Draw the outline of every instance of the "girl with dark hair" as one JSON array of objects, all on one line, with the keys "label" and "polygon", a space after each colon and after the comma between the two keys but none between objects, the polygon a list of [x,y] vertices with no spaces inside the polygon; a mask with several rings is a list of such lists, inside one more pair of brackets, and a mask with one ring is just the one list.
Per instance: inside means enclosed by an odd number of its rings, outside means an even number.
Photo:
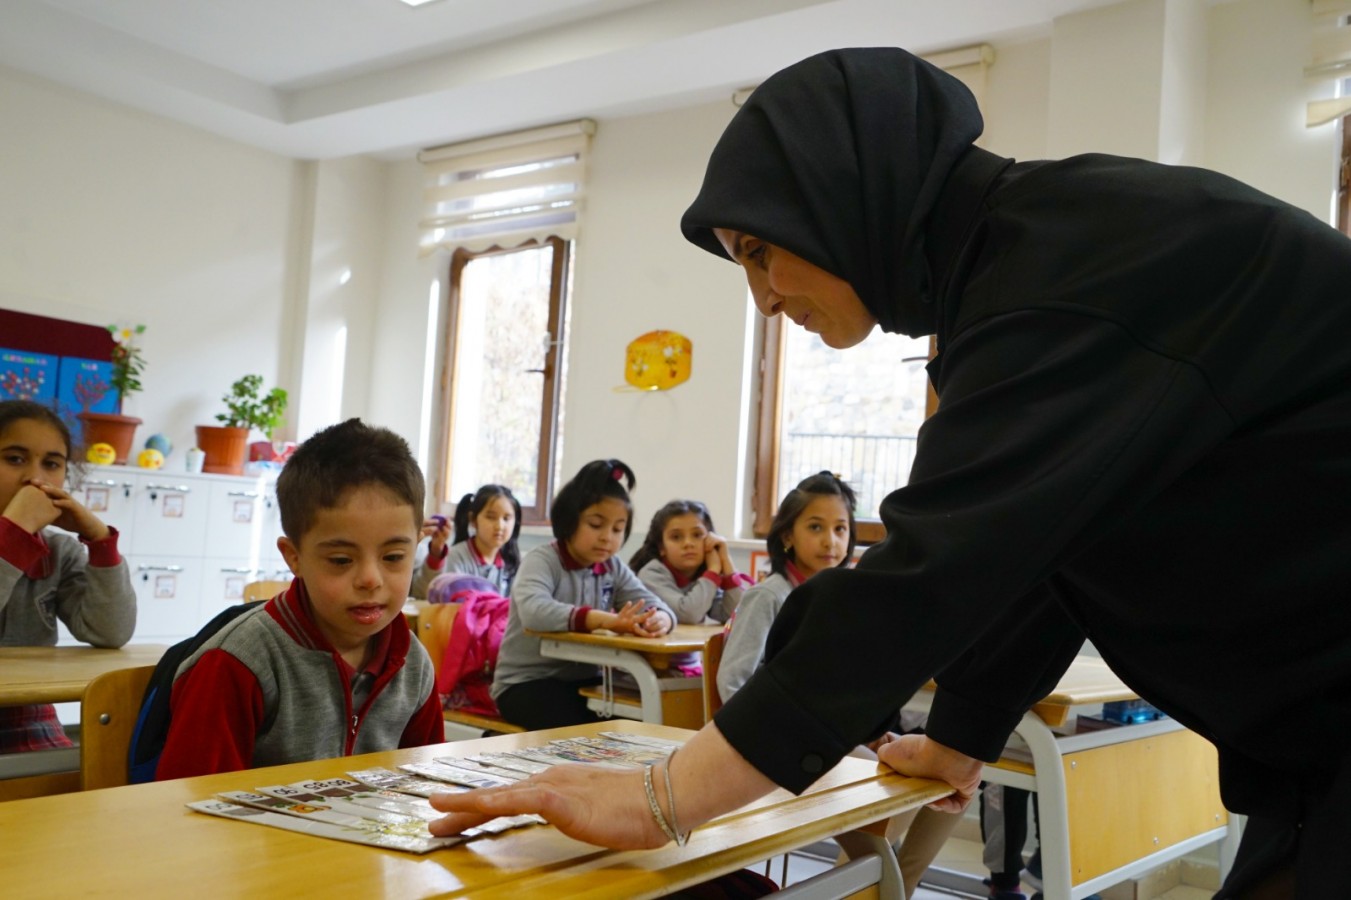
[{"label": "girl with dark hair", "polygon": [[443,549],[438,560],[429,546],[426,560],[418,567],[412,593],[418,597],[426,597],[431,580],[438,574],[454,572],[477,576],[491,582],[496,593],[506,596],[520,563],[518,541],[521,525],[520,504],[506,485],[486,484],[473,493],[466,493],[457,504],[454,522],[454,541],[448,550]]},{"label": "girl with dark hair", "polygon": [[512,588],[510,609],[491,690],[504,719],[532,730],[597,721],[578,688],[601,682],[598,666],[546,658],[540,652],[540,640],[526,631],[542,632],[607,630],[644,637],[662,636],[674,626],[675,614],[639,580],[617,555],[631,530],[632,507],[628,492],[636,482],[631,469],[619,460],[600,460],[588,464],[558,492],[550,511],[555,540],[526,554]]},{"label": "girl with dark hair", "polygon": [[768,633],[791,591],[818,573],[831,568],[849,566],[855,545],[855,494],[848,484],[825,470],[803,480],[784,497],[771,524],[766,544],[771,563],[771,574],[746,592],[730,623],[717,679],[718,691],[724,703],[749,680],[751,674],[763,664]]},{"label": "girl with dark hair", "polygon": [[[1351,688],[1351,463],[1351,241],[1310,214],[1214,171],[1096,154],[1020,163],[974,146],[984,124],[972,94],[954,77],[898,48],[822,52],[768,78],[739,110],[712,151],[701,191],[681,221],[687,240],[739,266],[763,315],[783,315],[837,349],[855,345],[874,329],[936,338],[937,355],[927,368],[941,405],[923,427],[909,481],[880,505],[887,534],[853,569],[824,572],[794,592],[773,627],[767,663],[665,767],[686,829],[761,796],[774,784],[801,792],[857,744],[876,737],[892,713],[932,675],[938,683],[925,736],[907,735],[882,747],[880,760],[905,774],[941,778],[954,789],[941,807],[963,809],[1023,714],[1057,684],[1087,636],[1134,692],[1217,745],[1224,804],[1248,819],[1223,897],[1345,895],[1344,849],[1351,840],[1351,756],[1344,731]],[[473,793],[440,799],[440,808],[476,812],[435,824],[448,834],[493,814],[533,812],[542,804],[570,835],[612,846],[657,846],[667,840],[656,815],[641,840],[627,830],[647,805],[641,778],[608,774],[579,785],[570,772],[555,770],[479,800]]]},{"label": "girl with dark hair", "polygon": [[[117,533],[72,497],[64,487],[72,447],[68,428],[51,409],[29,400],[0,401],[0,646],[56,646],[58,621],[62,622],[77,639],[98,647],[120,647],[131,638],[136,621],[136,601],[126,562],[118,555]],[[0,708],[0,753],[72,747],[51,704]]]},{"label": "girl with dark hair", "polygon": [[740,601],[744,589],[754,582],[734,569],[724,539],[717,534],[706,506],[698,500],[672,500],[656,512],[642,546],[630,559],[629,565],[643,583],[673,609],[680,623],[696,624],[710,619],[725,623]]}]

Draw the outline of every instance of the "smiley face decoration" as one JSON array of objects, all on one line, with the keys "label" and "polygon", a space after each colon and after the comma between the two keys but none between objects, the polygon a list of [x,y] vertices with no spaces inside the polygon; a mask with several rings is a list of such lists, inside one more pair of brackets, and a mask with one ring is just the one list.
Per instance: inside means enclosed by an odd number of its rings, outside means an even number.
[{"label": "smiley face decoration", "polygon": [[656,330],[639,336],[628,345],[626,355],[625,381],[639,390],[667,390],[683,383],[689,379],[691,372],[692,344],[688,338],[674,331]]}]

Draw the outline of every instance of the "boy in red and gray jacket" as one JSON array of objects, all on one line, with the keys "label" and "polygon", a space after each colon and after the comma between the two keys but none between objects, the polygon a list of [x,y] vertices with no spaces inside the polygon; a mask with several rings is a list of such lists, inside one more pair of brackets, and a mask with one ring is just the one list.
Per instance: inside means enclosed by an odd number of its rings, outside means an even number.
[{"label": "boy in red and gray jacket", "polygon": [[353,419],[317,433],[296,450],[278,478],[277,491],[284,534],[277,544],[296,578],[287,591],[225,625],[179,667],[171,697],[171,721],[155,779],[160,780],[438,743],[445,738],[431,660],[407,628],[402,611],[409,589],[424,500],[423,477],[405,442],[393,433]]}]

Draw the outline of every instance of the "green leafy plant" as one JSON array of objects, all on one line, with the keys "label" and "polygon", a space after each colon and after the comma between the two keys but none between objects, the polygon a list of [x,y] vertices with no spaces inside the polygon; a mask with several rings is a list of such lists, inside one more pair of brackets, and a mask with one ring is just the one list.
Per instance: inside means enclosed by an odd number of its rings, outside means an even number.
[{"label": "green leafy plant", "polygon": [[267,394],[262,394],[263,377],[252,373],[237,380],[223,399],[228,413],[217,414],[216,419],[226,427],[246,427],[259,430],[270,440],[273,432],[281,423],[288,400],[287,392],[279,387],[274,387]]},{"label": "green leafy plant", "polygon": [[139,379],[145,368],[146,362],[137,341],[146,329],[144,323],[133,326],[125,326],[111,325],[107,326],[115,342],[111,357],[112,366],[111,385],[119,391],[121,400],[125,401],[129,396],[144,389]]}]

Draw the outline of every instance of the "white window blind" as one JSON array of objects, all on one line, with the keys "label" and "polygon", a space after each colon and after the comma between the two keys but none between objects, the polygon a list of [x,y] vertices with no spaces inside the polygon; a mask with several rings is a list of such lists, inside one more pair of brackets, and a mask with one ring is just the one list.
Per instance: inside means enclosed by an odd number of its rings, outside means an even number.
[{"label": "white window blind", "polygon": [[568,240],[575,238],[583,202],[589,144],[596,127],[590,119],[428,149],[418,153],[425,172],[424,211],[420,226],[423,256],[438,249],[480,251],[493,247],[512,248],[530,240],[555,236]]},{"label": "white window blind", "polygon": [[[1324,82],[1337,81],[1351,77],[1351,27],[1346,24],[1351,11],[1351,0],[1312,0],[1311,7],[1314,23],[1310,61],[1303,71],[1307,79]],[[1306,125],[1311,128],[1335,120],[1351,111],[1351,97],[1339,96],[1335,98],[1308,102],[1306,112]]]}]

